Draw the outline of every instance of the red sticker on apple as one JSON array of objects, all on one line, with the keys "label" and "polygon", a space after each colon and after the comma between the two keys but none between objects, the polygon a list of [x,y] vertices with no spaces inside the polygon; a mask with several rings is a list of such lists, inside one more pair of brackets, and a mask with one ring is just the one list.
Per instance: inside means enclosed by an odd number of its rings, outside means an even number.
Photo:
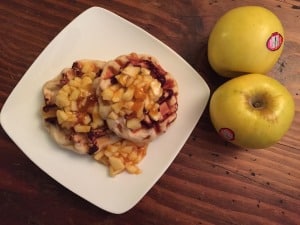
[{"label": "red sticker on apple", "polygon": [[266,45],[269,50],[274,51],[278,50],[281,46],[283,42],[283,37],[279,32],[276,32],[272,33],[270,37],[268,39]]},{"label": "red sticker on apple", "polygon": [[227,128],[221,128],[220,130],[219,128],[219,133],[225,140],[229,141],[233,141],[235,139],[235,135],[233,131],[231,129]]}]

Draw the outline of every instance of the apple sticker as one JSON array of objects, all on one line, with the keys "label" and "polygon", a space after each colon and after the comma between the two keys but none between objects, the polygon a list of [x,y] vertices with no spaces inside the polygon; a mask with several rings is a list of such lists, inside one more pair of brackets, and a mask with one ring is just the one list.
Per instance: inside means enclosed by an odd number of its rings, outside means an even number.
[{"label": "apple sticker", "polygon": [[279,49],[281,46],[283,42],[283,37],[279,32],[275,32],[273,33],[272,33],[270,37],[268,39],[266,44],[267,48],[271,51],[275,51]]},{"label": "apple sticker", "polygon": [[226,140],[229,141],[233,141],[235,139],[235,135],[233,131],[231,129],[227,128],[222,128],[219,130],[219,134]]}]

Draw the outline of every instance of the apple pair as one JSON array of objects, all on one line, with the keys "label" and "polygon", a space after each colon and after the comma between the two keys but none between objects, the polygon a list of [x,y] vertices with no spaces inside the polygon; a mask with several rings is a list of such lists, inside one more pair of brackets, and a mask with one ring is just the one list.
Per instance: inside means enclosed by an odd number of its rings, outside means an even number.
[{"label": "apple pair", "polygon": [[218,133],[226,140],[240,146],[248,148],[265,148],[274,144],[279,141],[289,128],[294,117],[294,101],[291,95],[285,87],[276,80],[264,74],[271,70],[280,57],[283,49],[284,37],[282,24],[278,18],[270,11],[262,7],[256,6],[245,6],[230,10],[217,21],[209,37],[208,46],[208,59],[211,66],[219,75],[232,78],[216,89],[211,98],[209,107],[211,120]]}]

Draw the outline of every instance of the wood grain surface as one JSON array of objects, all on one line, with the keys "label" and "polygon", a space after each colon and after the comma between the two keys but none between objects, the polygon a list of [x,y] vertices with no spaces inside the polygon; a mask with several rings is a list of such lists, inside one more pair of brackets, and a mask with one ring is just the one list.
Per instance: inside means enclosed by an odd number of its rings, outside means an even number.
[{"label": "wood grain surface", "polygon": [[[259,150],[252,150],[236,147],[221,140],[213,129],[206,109],[186,143],[167,171],[135,207],[123,214],[116,215],[103,211],[69,191],[42,171],[32,162],[25,155],[0,128],[0,225],[51,225],[55,224],[70,225],[94,225],[103,224],[112,225],[125,224],[161,225],[210,224],[280,224],[285,225],[300,224],[300,0],[179,0],[132,0],[122,1],[70,0],[66,1],[44,0],[39,1],[25,0],[2,0],[0,6],[0,108],[6,99],[26,71],[51,40],[71,21],[82,12],[92,6],[100,6],[112,11],[141,27],[165,43],[177,52],[201,74],[213,92],[225,80],[214,73],[208,65],[206,49],[209,32],[218,18],[229,9],[243,5],[261,5],[273,11],[282,21],[286,34],[286,42],[282,56],[269,75],[277,79],[288,88],[294,98],[296,105],[296,114],[291,128],[279,142],[270,148]],[[31,96],[24,96],[24,101]]]}]

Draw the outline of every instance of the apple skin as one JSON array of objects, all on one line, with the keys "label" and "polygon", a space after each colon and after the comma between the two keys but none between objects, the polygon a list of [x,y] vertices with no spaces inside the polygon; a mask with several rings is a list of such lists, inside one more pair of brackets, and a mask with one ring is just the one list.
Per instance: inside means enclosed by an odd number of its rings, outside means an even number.
[{"label": "apple skin", "polygon": [[215,90],[211,97],[209,108],[210,118],[217,132],[226,140],[236,145],[247,148],[256,149],[266,148],[274,144],[279,141],[289,128],[293,120],[295,111],[295,106],[293,98],[287,89],[275,79],[265,75],[259,74],[248,74],[231,79],[224,83]]},{"label": "apple skin", "polygon": [[283,50],[284,40],[284,30],[282,25],[277,16],[267,9],[259,6],[241,6],[233,9],[224,14],[216,23],[209,36],[208,45],[208,61],[215,72],[222,76],[229,77],[235,77],[244,74],[255,73],[266,74],[275,64],[278,60]]}]

